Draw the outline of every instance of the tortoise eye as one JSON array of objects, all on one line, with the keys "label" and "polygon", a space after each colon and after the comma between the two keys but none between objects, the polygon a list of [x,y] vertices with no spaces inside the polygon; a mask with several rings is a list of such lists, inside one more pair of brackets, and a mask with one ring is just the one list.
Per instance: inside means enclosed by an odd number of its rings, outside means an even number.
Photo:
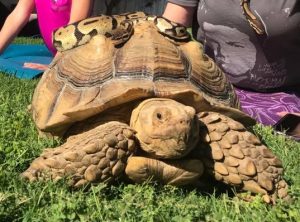
[{"label": "tortoise eye", "polygon": [[157,113],[156,115],[159,120],[163,119],[162,118],[162,117],[161,113]]}]

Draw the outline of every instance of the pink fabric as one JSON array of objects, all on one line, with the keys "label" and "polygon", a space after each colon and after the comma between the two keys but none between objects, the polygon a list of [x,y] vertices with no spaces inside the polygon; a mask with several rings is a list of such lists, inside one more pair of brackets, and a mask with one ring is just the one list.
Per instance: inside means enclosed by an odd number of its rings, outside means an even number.
[{"label": "pink fabric", "polygon": [[37,12],[39,25],[41,34],[45,43],[48,48],[52,53],[54,56],[56,53],[56,49],[53,47],[52,42],[52,32],[56,29],[69,23],[72,0],[35,0],[36,10]]}]

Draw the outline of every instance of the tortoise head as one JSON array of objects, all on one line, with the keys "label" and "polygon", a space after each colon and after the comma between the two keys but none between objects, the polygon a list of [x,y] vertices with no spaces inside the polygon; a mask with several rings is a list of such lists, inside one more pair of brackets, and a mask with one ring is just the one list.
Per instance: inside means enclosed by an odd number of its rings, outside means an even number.
[{"label": "tortoise head", "polygon": [[198,141],[199,129],[198,122],[195,115],[196,110],[192,107],[186,106],[171,99],[154,98],[148,99],[139,104],[139,106],[133,110],[130,122],[131,127],[136,130],[137,134],[136,135],[141,145],[141,149],[148,153],[152,157],[162,159],[177,159],[186,155],[194,148]]}]

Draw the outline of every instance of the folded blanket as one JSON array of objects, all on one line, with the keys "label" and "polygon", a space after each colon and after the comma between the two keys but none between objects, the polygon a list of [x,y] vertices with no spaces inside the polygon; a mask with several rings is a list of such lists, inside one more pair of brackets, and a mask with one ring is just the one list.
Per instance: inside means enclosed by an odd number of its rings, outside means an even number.
[{"label": "folded blanket", "polygon": [[25,63],[34,63],[49,64],[53,59],[52,55],[44,45],[29,45],[13,44],[8,47],[0,57],[0,71],[9,74],[17,76],[15,77],[30,79],[40,75],[42,71],[34,69],[28,68],[24,68],[23,65]]}]

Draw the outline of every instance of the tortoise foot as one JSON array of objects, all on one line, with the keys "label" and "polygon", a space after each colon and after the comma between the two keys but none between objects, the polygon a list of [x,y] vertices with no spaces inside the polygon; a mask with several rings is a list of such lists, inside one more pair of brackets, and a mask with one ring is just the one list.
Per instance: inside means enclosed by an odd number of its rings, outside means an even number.
[{"label": "tortoise foot", "polygon": [[203,161],[208,174],[212,175],[215,179],[245,191],[249,191],[256,194],[258,193],[263,195],[266,202],[274,202],[277,197],[284,199],[288,199],[288,186],[282,177],[283,173],[283,167],[281,161],[253,134],[247,131],[242,124],[228,117],[218,113],[209,112],[199,113],[201,141],[199,144],[199,148],[194,151],[194,155],[196,155]]},{"label": "tortoise foot", "polygon": [[78,135],[70,137],[64,144],[56,148],[44,150],[40,157],[34,160],[26,171],[22,173],[22,176],[32,181],[40,179],[47,179],[58,180],[66,176],[70,178],[70,185],[77,187],[87,183],[104,182],[109,182],[115,179],[125,171],[125,166],[127,159],[135,150],[135,138],[133,130],[128,125],[117,122],[109,122],[109,123],[101,125],[93,129]]},{"label": "tortoise foot", "polygon": [[186,185],[196,183],[199,179],[203,172],[203,165],[200,160],[192,159],[177,160],[163,161],[155,159],[144,157],[130,157],[125,171],[127,176],[133,181],[137,183],[141,183],[147,181],[156,181],[162,184],[168,184],[178,186]]}]

